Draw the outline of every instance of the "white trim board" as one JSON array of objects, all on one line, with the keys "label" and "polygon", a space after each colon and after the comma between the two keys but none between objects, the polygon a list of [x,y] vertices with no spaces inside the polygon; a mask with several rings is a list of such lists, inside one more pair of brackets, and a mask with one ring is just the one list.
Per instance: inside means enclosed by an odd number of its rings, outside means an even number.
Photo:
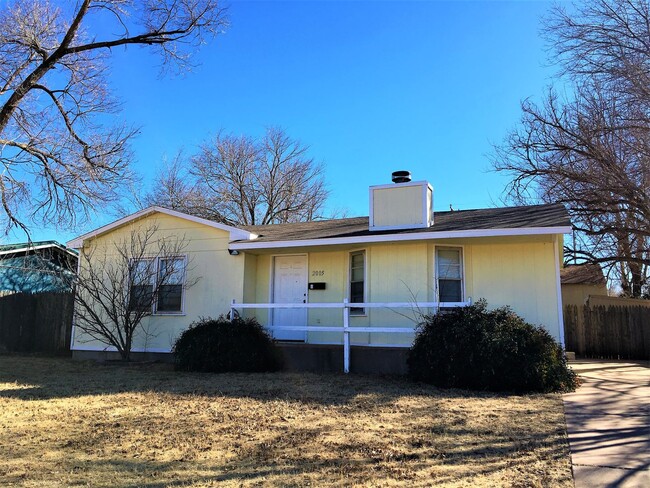
[{"label": "white trim board", "polygon": [[[350,342],[351,346],[369,347],[378,348],[410,348],[411,344],[388,343],[384,344],[372,343],[372,344],[360,342]],[[113,346],[96,346],[76,345],[71,351],[104,352],[111,352],[118,353],[117,349]],[[160,348],[151,348],[147,349],[139,348],[134,348],[130,351],[133,353],[172,353],[172,347],[168,349]],[[324,342],[312,342],[296,343],[302,346],[319,345],[330,345],[343,347],[342,343],[328,341]],[[288,344],[293,344],[289,342]]]},{"label": "white trim board", "polygon": [[281,241],[259,242],[252,241],[248,242],[231,242],[229,248],[235,250],[276,249],[281,248],[304,247],[332,245],[359,244],[365,244],[379,242],[395,242],[425,240],[461,238],[513,236],[540,235],[567,234],[572,232],[571,226],[559,226],[557,227],[540,227],[472,230],[421,232],[398,234],[370,235],[363,236]]},{"label": "white trim board", "polygon": [[556,235],[553,240],[555,268],[555,279],[556,291],[557,307],[559,334],[559,341],[563,349],[566,347],[565,342],[564,323],[563,316],[563,307],[561,287],[560,258],[559,246],[560,246],[559,240]]},{"label": "white trim board", "polygon": [[150,215],[154,213],[159,213],[179,218],[204,225],[221,230],[226,231],[230,233],[230,240],[253,239],[257,237],[257,235],[241,229],[209,220],[162,207],[158,206],[151,206],[108,224],[69,241],[66,245],[71,248],[78,249],[82,247],[85,240],[104,234],[114,229],[130,222]]}]

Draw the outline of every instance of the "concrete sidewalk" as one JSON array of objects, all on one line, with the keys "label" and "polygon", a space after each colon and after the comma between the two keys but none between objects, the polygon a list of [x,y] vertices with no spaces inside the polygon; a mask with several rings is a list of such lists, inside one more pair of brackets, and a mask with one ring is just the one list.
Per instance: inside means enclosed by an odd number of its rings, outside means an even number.
[{"label": "concrete sidewalk", "polygon": [[573,361],[569,364],[582,378],[583,384],[573,393],[564,395],[564,401],[572,465],[576,488],[621,487],[650,487],[650,364],[646,362],[604,361]]}]

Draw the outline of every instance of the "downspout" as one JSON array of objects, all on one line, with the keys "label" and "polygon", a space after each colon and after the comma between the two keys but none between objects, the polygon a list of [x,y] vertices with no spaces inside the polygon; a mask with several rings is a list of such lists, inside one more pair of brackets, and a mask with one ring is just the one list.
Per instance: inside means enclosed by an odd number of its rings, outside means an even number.
[{"label": "downspout", "polygon": [[557,234],[553,236],[554,258],[555,264],[556,286],[557,308],[558,314],[559,336],[559,341],[563,349],[565,349],[565,336],[564,331],[563,310],[561,289],[560,266],[559,241]]}]

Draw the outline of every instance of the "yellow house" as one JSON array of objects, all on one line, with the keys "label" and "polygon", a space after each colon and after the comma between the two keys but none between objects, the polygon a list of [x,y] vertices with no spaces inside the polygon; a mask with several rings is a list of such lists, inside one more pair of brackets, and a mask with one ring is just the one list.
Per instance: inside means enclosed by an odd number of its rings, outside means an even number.
[{"label": "yellow house", "polygon": [[[83,252],[110,248],[130,234],[153,228],[158,239],[181,238],[186,245],[176,258],[185,271],[179,274],[175,298],[154,306],[143,321],[142,331],[134,341],[132,351],[153,354],[169,353],[177,336],[198,318],[228,314],[257,317],[284,349],[289,366],[317,369],[336,369],[383,372],[404,372],[405,356],[421,314],[467,304],[484,297],[490,307],[508,305],[529,322],[543,326],[563,344],[563,330],[560,276],[563,235],[572,231],[568,215],[562,204],[438,212],[433,213],[433,190],[430,184],[398,175],[395,183],[369,187],[369,216],[319,221],[236,228],[159,207],[150,207],[68,242],[69,246]],[[112,348],[84,334],[75,326],[71,348],[76,358],[109,354]]]}]

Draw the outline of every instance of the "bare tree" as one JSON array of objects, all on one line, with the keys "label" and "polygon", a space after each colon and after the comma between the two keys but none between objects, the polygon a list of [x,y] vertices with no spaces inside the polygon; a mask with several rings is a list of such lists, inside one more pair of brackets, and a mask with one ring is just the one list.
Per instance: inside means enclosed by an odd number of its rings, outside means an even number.
[{"label": "bare tree", "polygon": [[217,212],[218,203],[212,195],[200,188],[197,182],[186,166],[183,153],[179,152],[172,161],[166,162],[159,169],[154,180],[153,189],[142,198],[137,195],[133,195],[137,205],[142,208],[156,205],[213,220],[218,221],[224,221],[223,216]]},{"label": "bare tree", "polygon": [[[28,220],[73,224],[97,205],[113,199],[119,186],[128,175],[129,152],[128,142],[136,131],[124,125],[110,125],[110,115],[116,113],[119,107],[106,85],[107,61],[113,48],[132,45],[148,46],[162,56],[163,66],[173,64],[180,68],[189,67],[189,53],[226,26],[224,10],[216,0],[81,0],[77,2],[54,2],[47,0],[15,0],[8,3],[0,13],[0,195],[5,231],[18,226],[28,233]],[[102,25],[106,38],[90,31],[93,25]]]},{"label": "bare tree", "polygon": [[139,335],[145,340],[147,335],[155,333],[143,328],[143,320],[153,313],[182,312],[182,295],[200,279],[193,275],[191,263],[184,257],[187,241],[183,238],[160,236],[157,225],[150,225],[144,228],[135,228],[125,238],[105,247],[98,247],[91,242],[80,251],[80,269],[75,288],[75,327],[84,334],[77,340],[94,340],[106,345],[115,347],[124,361],[130,359],[134,338]]},{"label": "bare tree", "polygon": [[558,7],[549,21],[546,32],[573,86],[572,94],[561,98],[551,87],[540,105],[527,100],[522,103],[522,118],[520,124],[495,151],[492,164],[496,170],[508,173],[512,178],[506,192],[507,196],[517,201],[543,200],[564,203],[571,214],[577,234],[575,249],[570,242],[565,252],[567,257],[604,265],[620,283],[625,294],[636,297],[648,292],[648,278],[650,270],[650,114],[650,95],[635,85],[634,73],[642,70],[648,76],[650,45],[632,41],[643,39],[650,42],[648,4],[623,0],[600,0],[579,10],[576,18]]},{"label": "bare tree", "polygon": [[189,174],[177,160],[158,174],[156,188],[143,200],[147,205],[156,204],[232,225],[260,225],[313,220],[322,216],[322,211],[328,195],[323,176],[323,167],[307,155],[308,148],[288,136],[281,128],[269,128],[261,141],[245,136],[238,137],[219,132],[214,139],[202,145],[198,154],[191,158]]},{"label": "bare tree", "polygon": [[650,97],[650,5],[646,0],[592,0],[575,6],[570,14],[563,5],[557,4],[552,10],[546,21],[543,31],[553,53],[561,64],[561,74],[568,75],[574,80],[595,79],[603,86],[647,105]]}]

